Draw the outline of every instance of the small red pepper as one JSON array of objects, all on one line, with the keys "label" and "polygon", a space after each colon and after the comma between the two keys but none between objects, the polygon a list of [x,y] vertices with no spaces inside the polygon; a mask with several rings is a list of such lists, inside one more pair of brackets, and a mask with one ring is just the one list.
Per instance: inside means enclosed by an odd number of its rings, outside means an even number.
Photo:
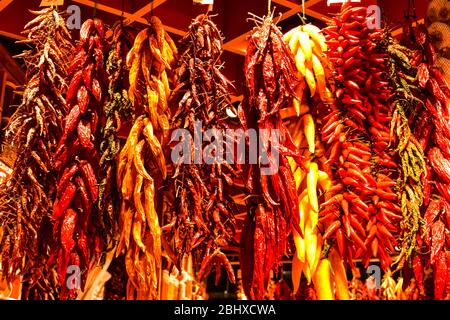
[{"label": "small red pepper", "polygon": [[437,256],[439,255],[443,248],[443,246],[445,242],[445,227],[444,223],[440,220],[436,220],[438,221],[434,222],[431,228],[431,256],[430,261],[433,265],[435,261]]},{"label": "small red pepper", "polygon": [[56,220],[57,219],[62,216],[62,214],[66,211],[75,195],[76,191],[76,187],[73,183],[69,182],[68,182],[67,186],[63,193],[62,192],[61,198],[56,201],[53,207],[53,214],[52,218]]},{"label": "small red pepper", "polygon": [[93,202],[96,202],[98,198],[98,183],[93,169],[90,163],[84,160],[82,160],[79,165],[84,178],[87,183],[88,188]]},{"label": "small red pepper", "polygon": [[434,298],[437,299],[442,299],[443,297],[446,282],[447,274],[447,268],[446,255],[445,251],[442,250],[437,256],[436,258],[436,262],[434,268]]}]

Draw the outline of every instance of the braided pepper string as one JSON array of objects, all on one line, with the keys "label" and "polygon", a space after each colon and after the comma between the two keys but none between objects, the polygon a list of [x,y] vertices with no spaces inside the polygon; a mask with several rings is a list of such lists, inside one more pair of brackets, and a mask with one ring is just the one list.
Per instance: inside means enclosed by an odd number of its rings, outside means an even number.
[{"label": "braided pepper string", "polygon": [[100,132],[103,116],[103,109],[106,98],[106,89],[107,77],[104,65],[105,54],[108,50],[105,38],[105,28],[102,21],[98,19],[88,19],[83,24],[80,30],[80,40],[74,54],[68,73],[71,80],[68,87],[66,99],[71,108],[65,119],[63,134],[58,143],[58,147],[53,155],[54,167],[58,172],[57,195],[53,208],[52,220],[54,224],[53,229],[55,243],[52,249],[52,261],[57,265],[59,278],[61,285],[61,299],[74,298],[77,291],[77,286],[67,285],[66,278],[73,273],[73,268],[79,268],[81,272],[81,282],[80,287],[83,291],[88,272],[95,261],[103,254],[106,238],[106,231],[99,216],[98,210],[99,154],[101,137]]},{"label": "braided pepper string", "polygon": [[135,39],[133,46],[127,56],[127,66],[129,70],[129,87],[128,94],[133,106],[133,113],[136,118],[133,124],[125,144],[119,154],[117,168],[117,185],[121,194],[121,205],[119,215],[119,228],[121,232],[117,248],[116,255],[125,254],[125,266],[129,278],[127,288],[127,299],[159,299],[158,288],[161,266],[162,253],[160,219],[160,205],[156,191],[160,189],[167,175],[166,162],[163,151],[168,142],[170,112],[167,101],[174,83],[173,69],[177,55],[177,50],[173,41],[164,29],[160,20],[156,16],[151,16],[148,27],[139,32]]},{"label": "braided pepper string", "polygon": [[426,166],[424,153],[419,141],[414,137],[410,126],[411,120],[418,116],[417,111],[422,108],[423,102],[417,96],[417,88],[415,82],[418,70],[411,65],[412,51],[401,45],[389,35],[386,31],[381,44],[388,56],[387,63],[389,83],[393,92],[389,102],[393,107],[393,115],[391,123],[391,137],[397,148],[401,172],[400,181],[398,186],[401,202],[401,211],[403,219],[400,225],[402,230],[402,250],[397,261],[398,265],[397,269],[401,269],[405,261],[411,261],[411,257],[419,250],[417,246],[417,237],[424,225],[420,210],[424,202],[424,188],[422,181],[426,172]]},{"label": "braided pepper string", "polygon": [[424,228],[419,229],[423,232],[417,238],[417,246],[422,250],[416,250],[412,263],[413,270],[422,294],[431,295],[425,287],[423,274],[426,266],[431,265],[433,272],[433,295],[435,299],[442,299],[450,294],[450,280],[447,276],[450,263],[450,251],[447,240],[450,228],[449,214],[450,210],[450,150],[448,142],[450,138],[450,124],[448,120],[450,113],[450,87],[442,74],[437,68],[437,59],[435,49],[427,30],[423,23],[414,26],[410,25],[404,29],[403,43],[412,51],[411,65],[418,71],[415,81],[420,100],[424,102],[417,111],[418,115],[413,124],[414,128],[414,135],[421,145],[426,157],[426,172],[422,177],[424,204],[422,212]]},{"label": "braided pepper string", "polygon": [[127,93],[128,85],[129,87],[126,66],[126,57],[132,46],[133,40],[129,26],[125,25],[121,22],[117,22],[112,29],[112,36],[110,40],[110,50],[106,64],[106,71],[108,74],[109,85],[108,92],[108,102],[105,106],[105,114],[106,120],[105,124],[101,129],[103,139],[100,145],[101,156],[100,161],[100,176],[103,177],[99,185],[99,213],[102,224],[107,231],[111,242],[115,238],[118,231],[117,221],[120,204],[120,199],[116,184],[116,157],[120,150],[123,143],[119,136],[122,130],[122,126],[132,114],[132,105]]},{"label": "braided pepper string", "polygon": [[[266,293],[271,270],[277,272],[279,263],[288,248],[288,237],[292,226],[296,227],[299,234],[301,234],[296,185],[287,156],[292,156],[299,165],[304,169],[302,158],[287,129],[283,123],[280,112],[290,101],[289,95],[296,98],[295,89],[300,83],[294,59],[287,44],[283,40],[283,34],[273,22],[273,15],[260,19],[255,17],[256,26],[251,33],[249,41],[244,69],[246,77],[246,89],[243,103],[239,111],[239,115],[245,130],[256,130],[262,148],[258,149],[260,160],[265,159],[271,172],[263,172],[264,163],[260,161],[256,164],[247,163],[243,167],[244,180],[247,181],[247,192],[250,196],[247,203],[248,211],[241,233],[241,242],[242,248],[240,254],[244,289],[247,296],[252,299],[263,299]],[[254,144],[248,147],[255,148]]]}]

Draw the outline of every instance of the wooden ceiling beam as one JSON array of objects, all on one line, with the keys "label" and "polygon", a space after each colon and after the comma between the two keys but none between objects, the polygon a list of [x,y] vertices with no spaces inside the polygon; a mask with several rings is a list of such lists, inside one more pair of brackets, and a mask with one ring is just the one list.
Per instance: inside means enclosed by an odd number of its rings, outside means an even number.
[{"label": "wooden ceiling beam", "polygon": [[306,2],[305,3],[305,7],[308,8],[312,7],[314,5],[324,0],[310,0]]},{"label": "wooden ceiling beam", "polygon": [[[402,29],[401,27],[397,29],[392,32],[392,36],[395,37],[401,35],[403,32],[403,27]],[[424,19],[422,19],[418,20],[419,21],[413,23],[413,26],[416,26],[418,24],[422,24],[424,23]]]},{"label": "wooden ceiling beam", "polygon": [[14,1],[12,0],[0,0],[0,12],[4,9],[10,4]]},{"label": "wooden ceiling beam", "polygon": [[136,18],[139,18],[144,17],[147,13],[151,12],[151,11],[167,1],[168,0],[153,0],[152,2],[146,5],[131,15],[130,19]]},{"label": "wooden ceiling beam", "polygon": [[[128,20],[132,22],[136,21],[143,24],[147,24],[147,20],[141,16],[138,16],[137,13],[141,11],[141,13],[145,14],[143,9],[147,7],[148,5],[133,14],[126,12],[124,12],[123,16]],[[97,9],[117,16],[122,17],[122,11],[102,4],[97,4]],[[185,32],[176,28],[171,27],[163,24],[164,29],[169,32],[182,36],[186,33]],[[95,7],[95,2],[90,0],[72,0],[75,2],[91,7]],[[158,6],[168,0],[155,0],[159,2]],[[152,10],[150,9],[148,12]],[[155,5],[156,7],[156,2]]]},{"label": "wooden ceiling beam", "polygon": [[[305,14],[314,18],[327,22],[330,18],[327,16],[310,9],[309,8],[320,1],[321,0],[313,0],[305,2]],[[297,4],[296,4],[288,11],[283,14],[282,17],[281,21],[286,19],[302,11],[302,6]],[[290,1],[282,0],[273,0],[271,1],[278,2],[289,2],[290,4]]]},{"label": "wooden ceiling beam", "polygon": [[183,36],[187,33],[185,31],[172,27],[171,27],[167,25],[163,25],[164,29],[168,32],[179,35],[179,36]]},{"label": "wooden ceiling beam", "polygon": [[[303,7],[299,4],[288,0],[272,0],[273,3],[276,3],[284,6],[290,9],[298,8],[298,7],[302,8]],[[310,7],[318,3],[323,0],[311,0],[305,2],[305,9]]]},{"label": "wooden ceiling beam", "polygon": [[225,43],[224,42],[223,48],[224,50],[240,55],[245,56],[245,49],[243,50],[237,46],[241,44],[250,33],[250,31],[246,33],[242,35]]},{"label": "wooden ceiling beam", "polygon": [[[241,55],[245,55],[245,51],[240,47],[244,39],[249,35],[251,31],[249,31],[244,34],[237,37],[227,42],[223,46],[224,50],[237,54]],[[289,8],[291,9],[282,14],[279,22],[289,18],[294,15],[302,11],[302,6],[291,2],[287,0],[271,0],[275,3],[277,3]],[[308,8],[316,4],[322,0],[311,0],[306,2],[305,3],[305,14],[314,18],[327,22],[330,18],[326,16]]]},{"label": "wooden ceiling beam", "polygon": [[[97,3],[97,5],[94,1],[88,0],[74,0],[72,1],[93,8],[96,6],[98,10],[110,13],[111,14],[118,16],[122,16],[122,10],[117,9],[101,4]],[[134,15],[125,11],[123,15],[126,18],[132,17]],[[136,19],[132,20],[134,21],[138,21],[139,22],[146,23],[145,19],[142,19],[142,21],[140,21]]]},{"label": "wooden ceiling beam", "polygon": [[305,14],[309,16],[325,22],[329,22],[331,19],[332,18],[324,14],[322,14],[310,9],[305,9]]},{"label": "wooden ceiling beam", "polygon": [[[290,1],[286,0],[272,0],[273,3],[276,3],[284,6],[290,9],[292,9],[298,6],[298,4],[296,4]],[[306,3],[305,4],[306,6]]]},{"label": "wooden ceiling beam", "polygon": [[15,34],[13,33],[8,32],[1,30],[0,31],[0,35],[5,36],[9,38],[15,39],[18,40],[22,40],[27,39],[24,36]]}]

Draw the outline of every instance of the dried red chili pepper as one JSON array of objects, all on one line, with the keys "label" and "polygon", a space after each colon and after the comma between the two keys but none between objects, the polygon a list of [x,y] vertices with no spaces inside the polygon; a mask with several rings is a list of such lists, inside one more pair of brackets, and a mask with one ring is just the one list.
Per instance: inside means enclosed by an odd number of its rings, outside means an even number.
[{"label": "dried red chili pepper", "polygon": [[69,167],[65,169],[59,181],[58,188],[58,194],[60,195],[66,188],[67,184],[70,180],[77,172],[79,168],[77,163],[75,163],[69,169]]},{"label": "dried red chili pepper", "polygon": [[413,259],[413,268],[414,276],[415,278],[420,291],[420,294],[423,295],[425,294],[425,290],[423,280],[424,271],[424,267],[422,261],[422,260],[419,255],[416,255]]},{"label": "dried red chili pepper", "polygon": [[[66,270],[69,263],[78,264],[82,272],[86,272],[92,258],[101,253],[101,247],[105,241],[99,241],[99,236],[106,236],[105,228],[99,220],[99,215],[92,214],[92,210],[97,210],[98,190],[99,143],[97,134],[103,107],[103,86],[98,79],[104,79],[105,71],[104,72],[103,50],[107,49],[103,35],[104,31],[100,19],[88,19],[83,25],[80,32],[80,41],[77,48],[76,57],[72,62],[71,70],[74,74],[70,81],[67,98],[71,109],[65,120],[64,132],[58,144],[59,148],[53,156],[56,168],[60,173],[60,187],[68,186],[57,196],[54,213],[54,230],[55,244],[52,250],[56,252],[64,251],[57,260],[60,284],[64,284]],[[62,208],[76,217],[76,223],[71,234],[79,234],[81,229],[85,231],[86,241],[74,242],[68,246],[61,230],[65,227],[61,215]],[[75,292],[62,286],[61,298],[67,298],[73,296]],[[81,260],[77,252],[83,252]],[[75,183],[69,181],[73,179]]]},{"label": "dried red chili pepper", "polygon": [[77,95],[77,100],[80,112],[83,116],[85,114],[89,105],[90,100],[89,102],[90,97],[88,93],[88,91],[85,86],[81,86],[78,90]]},{"label": "dried red chili pepper", "polygon": [[426,87],[428,82],[430,78],[429,70],[426,64],[425,63],[421,63],[418,68],[417,73],[418,80],[421,87],[424,88]]},{"label": "dried red chili pepper", "polygon": [[436,259],[436,263],[434,271],[434,295],[435,299],[443,299],[443,296],[445,288],[447,275],[447,268],[446,255],[445,251],[442,250],[437,254]]},{"label": "dried red chili pepper", "polygon": [[69,207],[71,202],[75,195],[76,191],[76,187],[73,183],[69,182],[68,182],[66,187],[62,193],[61,196],[58,201],[55,202],[53,209],[53,214],[52,218],[55,220],[60,218]]},{"label": "dried red chili pepper", "polygon": [[440,150],[440,149],[434,147],[429,150],[428,154],[428,158],[433,169],[439,177],[441,179],[448,184],[449,182],[450,184],[450,161],[445,158]]},{"label": "dried red chili pepper", "polygon": [[440,220],[436,220],[438,221],[434,222],[431,228],[431,259],[430,257],[431,264],[434,264],[436,257],[438,257],[441,252],[445,242],[445,236],[444,232],[445,230],[445,226]]},{"label": "dried red chili pepper", "polygon": [[424,216],[426,229],[427,230],[426,234],[425,241],[429,246],[431,242],[431,228],[434,223],[434,222],[441,212],[442,208],[443,208],[442,203],[440,200],[432,200],[429,205],[426,211]]},{"label": "dried red chili pepper", "polygon": [[[388,101],[390,93],[385,89],[388,85],[385,72],[388,56],[380,50],[383,32],[370,30],[363,28],[365,18],[346,10],[334,18],[328,30],[333,29],[326,37],[328,41],[328,54],[334,70],[334,78],[337,89],[335,103],[328,107],[336,119],[327,122],[326,133],[321,135],[326,148],[330,150],[327,163],[333,166],[333,173],[336,173],[337,182],[342,184],[348,191],[341,195],[332,193],[322,205],[321,212],[337,211],[337,218],[331,224],[335,237],[339,237],[338,247],[346,262],[350,263],[356,257],[362,257],[364,262],[368,262],[373,254],[381,259],[383,268],[389,267],[391,260],[384,251],[379,249],[387,233],[392,240],[385,244],[391,247],[396,238],[391,232],[398,232],[395,221],[402,217],[390,209],[399,200],[397,194],[390,189],[396,186],[398,164],[394,157],[395,148],[390,137],[390,127],[392,119]],[[342,127],[341,143],[330,144],[334,138],[331,134],[338,124]],[[377,233],[377,228],[372,229],[370,224],[378,224],[386,234]],[[378,172],[388,172],[388,177],[375,177]],[[338,230],[333,230],[339,224],[335,221],[342,223]],[[324,114],[331,112],[323,109]],[[364,11],[364,7],[357,10]],[[382,203],[385,208],[377,203]],[[334,42],[333,38],[339,40]]]}]

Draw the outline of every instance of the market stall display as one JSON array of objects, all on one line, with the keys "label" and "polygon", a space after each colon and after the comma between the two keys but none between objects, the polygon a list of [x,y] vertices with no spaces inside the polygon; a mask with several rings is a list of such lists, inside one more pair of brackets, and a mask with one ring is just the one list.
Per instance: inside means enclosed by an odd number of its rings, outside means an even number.
[{"label": "market stall display", "polygon": [[[369,9],[344,0],[341,9],[322,28],[302,20],[283,32],[270,5],[266,16],[249,15],[253,28],[248,32],[243,68],[243,96],[236,98],[238,87],[227,78],[223,36],[211,13],[196,15],[178,41],[173,39],[160,19],[152,13],[144,28],[136,28],[124,19],[108,26],[98,16],[84,20],[74,41],[61,14],[53,7],[31,12],[36,16],[24,27],[28,49],[16,57],[25,61],[27,81],[23,91],[23,100],[8,123],[6,142],[17,145],[18,156],[6,181],[0,184],[0,297],[30,299],[207,299],[209,285],[236,289],[238,299],[381,300],[450,299],[450,88],[441,58],[447,54],[448,2],[433,0],[428,11],[428,26],[406,18],[399,36],[387,24],[374,25]],[[384,278],[361,279],[361,270],[380,267]]]}]

